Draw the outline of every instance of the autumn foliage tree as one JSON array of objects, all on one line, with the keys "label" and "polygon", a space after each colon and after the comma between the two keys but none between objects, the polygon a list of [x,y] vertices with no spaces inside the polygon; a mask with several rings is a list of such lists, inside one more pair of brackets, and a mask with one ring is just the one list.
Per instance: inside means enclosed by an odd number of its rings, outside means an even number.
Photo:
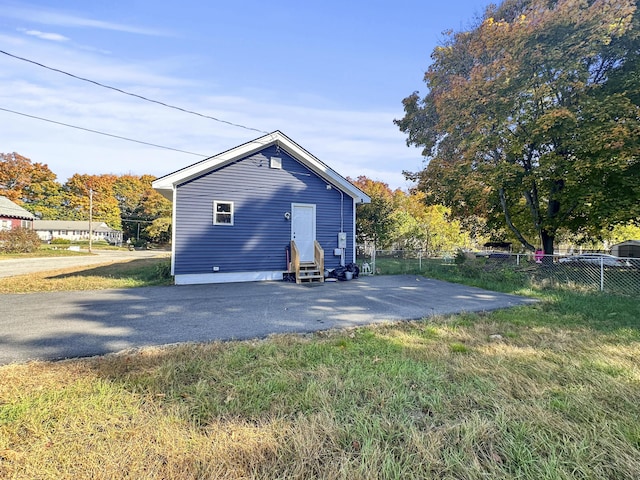
[{"label": "autumn foliage tree", "polygon": [[88,219],[90,194],[93,190],[93,220],[106,222],[112,228],[123,229],[125,238],[140,239],[144,241],[168,241],[170,237],[171,213],[171,203],[154,190],[150,184],[156,177],[149,175],[138,176],[129,174],[118,176],[111,174],[94,175],[74,174],[64,185],[66,205],[70,218]]},{"label": "autumn foliage tree", "polygon": [[0,153],[0,195],[4,196],[40,217],[46,219],[58,219],[62,202],[62,187],[57,181],[55,175],[46,164],[33,163],[30,159],[14,152],[8,154]]},{"label": "autumn foliage tree", "polygon": [[358,243],[381,249],[398,249],[419,250],[431,253],[454,250],[455,248],[468,246],[471,241],[459,222],[451,218],[449,209],[439,205],[426,205],[424,193],[416,190],[407,193],[399,189],[392,191],[386,183],[370,179],[364,175],[350,181],[356,185],[372,199],[370,204],[358,205],[356,220],[356,233]]},{"label": "autumn foliage tree", "polygon": [[500,6],[490,6],[475,29],[450,34],[432,54],[433,61],[424,78],[429,91],[423,98],[416,92],[404,99],[405,116],[395,122],[408,137],[407,143],[422,147],[428,163],[424,171],[414,174],[429,203],[447,205],[458,218],[480,214],[496,225],[498,220],[529,250],[541,245],[546,253],[553,253],[557,231],[598,231],[602,228],[640,218],[640,45],[640,20],[635,0],[505,0]]},{"label": "autumn foliage tree", "polygon": [[55,175],[46,164],[33,162],[28,158],[15,153],[0,153],[0,194],[19,204],[43,220],[89,220],[90,209],[93,220],[104,222],[112,228],[124,230],[125,238],[139,238],[144,241],[169,242],[171,237],[171,203],[152,188],[151,183],[156,177],[149,175],[123,175],[105,174],[99,175],[75,174],[63,184],[58,183]]},{"label": "autumn foliage tree", "polygon": [[172,209],[171,203],[151,187],[151,183],[156,177],[149,175],[138,176],[134,175],[122,175],[116,179],[113,189],[115,198],[117,199],[121,214],[124,234],[126,238],[142,238],[146,240],[150,240],[166,242],[170,239],[171,213]]},{"label": "autumn foliage tree", "polygon": [[79,220],[88,220],[91,208],[91,215],[94,221],[104,222],[112,228],[121,229],[121,212],[117,200],[114,195],[114,187],[117,177],[111,174],[94,175],[82,174],[75,174],[67,180],[64,186],[66,197],[66,207],[71,218]]},{"label": "autumn foliage tree", "polygon": [[406,193],[398,189],[394,194],[393,228],[391,236],[394,246],[398,248],[423,251],[429,254],[436,254],[442,252],[452,252],[458,248],[471,247],[471,241],[469,236],[463,229],[459,221],[451,218],[450,209],[441,205],[426,205],[424,192],[416,190]]},{"label": "autumn foliage tree", "polygon": [[371,203],[358,205],[356,220],[356,235],[358,243],[364,245],[370,244],[378,248],[385,248],[391,245],[391,240],[393,204],[393,192],[386,183],[379,181],[372,180],[365,176],[360,176],[355,179],[348,178],[348,180],[359,188],[371,198]]}]

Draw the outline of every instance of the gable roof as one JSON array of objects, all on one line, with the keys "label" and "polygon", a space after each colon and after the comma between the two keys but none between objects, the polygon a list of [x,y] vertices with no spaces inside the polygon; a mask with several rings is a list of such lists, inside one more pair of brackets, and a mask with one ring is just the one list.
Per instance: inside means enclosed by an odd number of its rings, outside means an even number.
[{"label": "gable roof", "polygon": [[0,196],[0,216],[23,219],[27,219],[32,220],[36,218],[33,214],[22,207],[16,204],[4,196]]},{"label": "gable roof", "polygon": [[338,188],[351,197],[358,203],[370,203],[370,197],[324,163],[281,132],[277,130],[269,134],[211,157],[159,178],[152,182],[153,188],[170,200],[173,200],[173,190],[177,186],[202,175],[253,154],[270,146],[276,145],[302,164],[311,170],[328,183]]}]

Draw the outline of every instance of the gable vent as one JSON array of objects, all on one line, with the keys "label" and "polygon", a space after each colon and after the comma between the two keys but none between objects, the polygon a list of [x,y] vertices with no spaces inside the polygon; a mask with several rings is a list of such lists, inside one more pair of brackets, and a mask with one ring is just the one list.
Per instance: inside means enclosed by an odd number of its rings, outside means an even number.
[{"label": "gable vent", "polygon": [[282,169],[282,158],[276,157],[270,157],[270,168],[275,169]]}]

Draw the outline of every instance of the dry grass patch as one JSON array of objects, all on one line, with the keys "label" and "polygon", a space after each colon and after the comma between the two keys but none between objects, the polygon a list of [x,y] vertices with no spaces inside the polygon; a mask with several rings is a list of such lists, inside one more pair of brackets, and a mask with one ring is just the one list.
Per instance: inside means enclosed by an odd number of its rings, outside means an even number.
[{"label": "dry grass patch", "polygon": [[273,455],[281,426],[267,421],[262,425],[248,424],[239,419],[235,421],[214,421],[202,428],[180,414],[180,408],[163,408],[160,395],[146,395],[128,391],[116,382],[101,377],[102,366],[95,360],[54,363],[39,363],[4,367],[0,370],[6,380],[0,389],[0,477],[25,479],[40,478],[62,479],[159,478],[246,478],[250,473],[252,462],[260,462]]},{"label": "dry grass patch", "polygon": [[164,258],[147,258],[127,261],[128,262],[114,261],[88,267],[73,267],[4,278],[0,278],[0,294],[17,293],[28,293],[54,291],[87,290],[95,290],[117,288],[127,288],[156,285],[167,285],[172,283],[171,278],[166,275],[168,259]]}]

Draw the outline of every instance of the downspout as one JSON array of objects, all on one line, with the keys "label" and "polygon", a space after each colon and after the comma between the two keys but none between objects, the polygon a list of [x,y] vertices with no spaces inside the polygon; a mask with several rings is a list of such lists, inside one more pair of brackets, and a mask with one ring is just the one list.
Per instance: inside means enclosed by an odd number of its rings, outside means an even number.
[{"label": "downspout", "polygon": [[352,250],[353,254],[352,257],[352,263],[355,263],[357,258],[356,257],[356,200],[354,197],[352,200],[353,217],[352,234]]},{"label": "downspout", "polygon": [[[339,189],[339,190],[341,197],[341,221],[340,232],[344,234],[344,198],[343,193],[341,189]],[[341,259],[341,263],[340,261],[341,266],[345,266],[346,247],[345,246],[342,250]]]},{"label": "downspout", "polygon": [[177,206],[177,188],[174,184],[172,187],[173,191],[172,211],[171,234],[171,244],[172,242],[171,251],[171,275],[174,276],[174,283],[175,281],[175,272],[176,244],[177,220],[176,216]]},{"label": "downspout", "polygon": [[343,210],[344,198],[342,190],[340,190],[341,198],[341,226],[340,231],[343,232],[344,230],[344,214]]}]

